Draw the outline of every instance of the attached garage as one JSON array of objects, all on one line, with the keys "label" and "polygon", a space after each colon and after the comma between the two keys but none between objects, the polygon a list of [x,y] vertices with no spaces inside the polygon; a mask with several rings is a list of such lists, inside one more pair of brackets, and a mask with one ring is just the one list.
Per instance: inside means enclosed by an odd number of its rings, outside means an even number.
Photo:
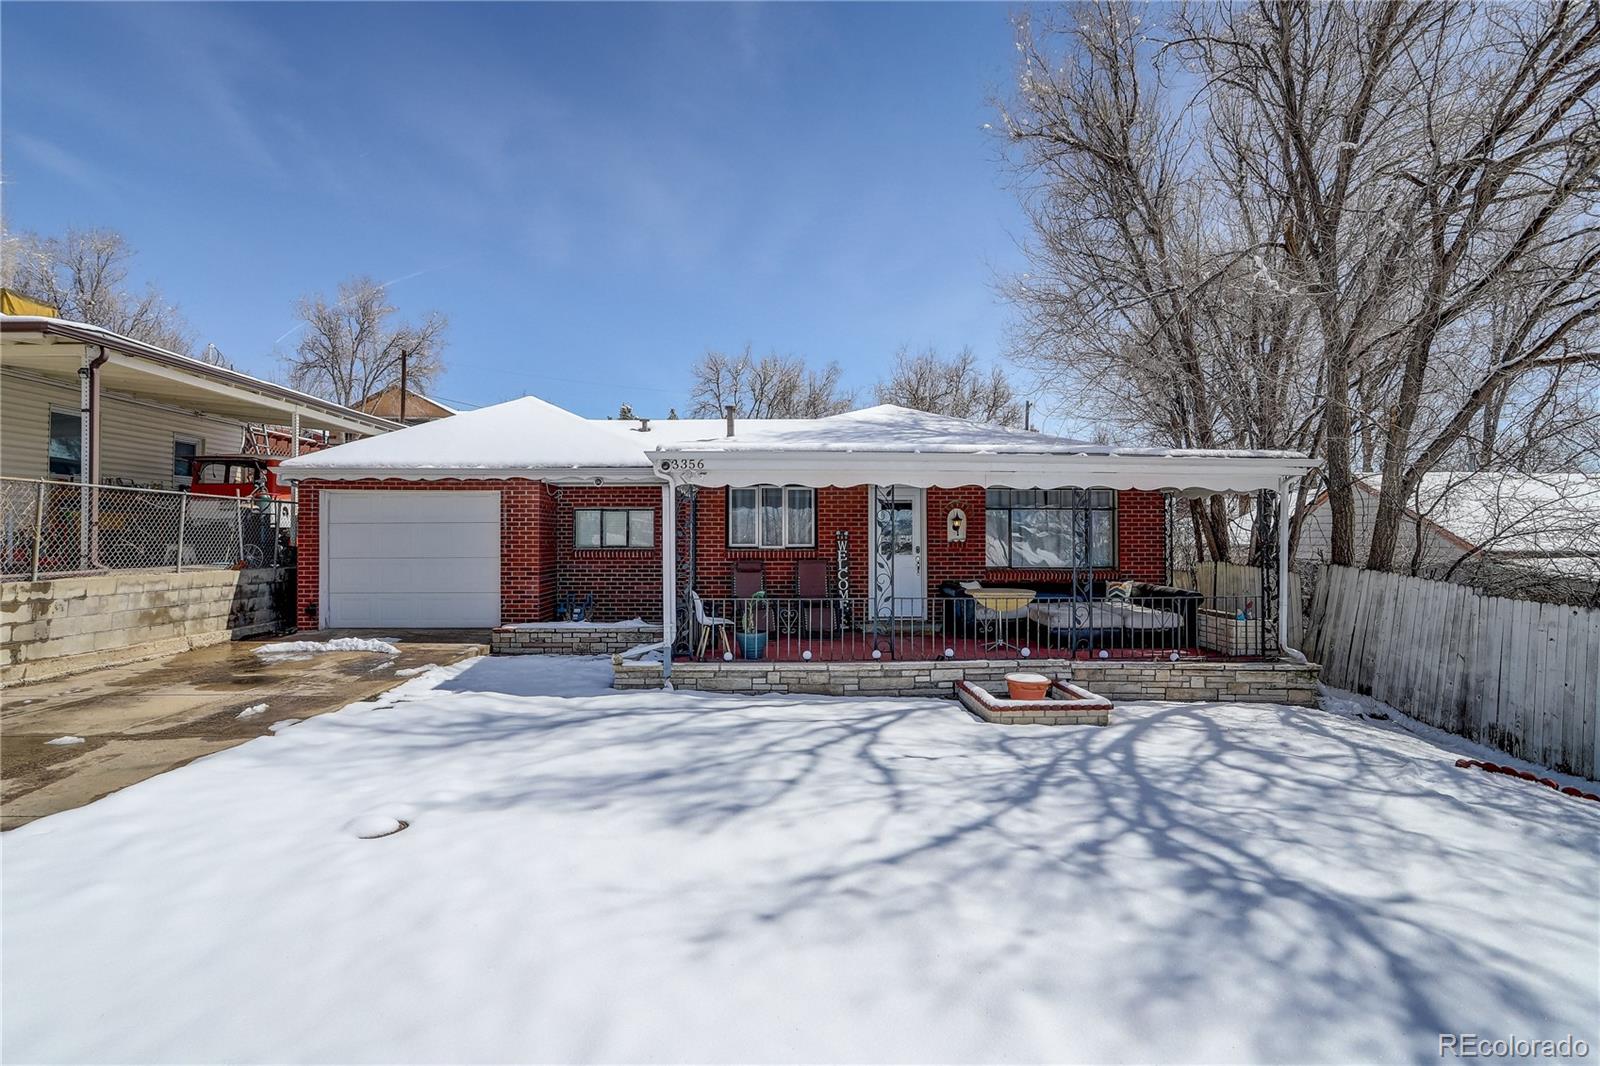
[{"label": "attached garage", "polygon": [[330,490],[322,492],[320,542],[321,624],[326,627],[353,628],[373,627],[462,628],[491,627],[500,623],[501,500],[499,491],[445,491]]}]

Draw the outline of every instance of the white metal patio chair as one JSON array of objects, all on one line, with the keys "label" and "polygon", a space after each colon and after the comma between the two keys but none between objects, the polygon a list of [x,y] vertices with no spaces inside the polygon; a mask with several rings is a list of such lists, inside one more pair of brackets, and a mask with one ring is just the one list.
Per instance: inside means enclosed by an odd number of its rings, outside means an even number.
[{"label": "white metal patio chair", "polygon": [[695,614],[695,620],[700,628],[700,634],[696,657],[703,657],[713,632],[719,635],[724,652],[731,654],[731,644],[729,634],[734,623],[728,618],[707,614],[699,593],[690,591]]}]

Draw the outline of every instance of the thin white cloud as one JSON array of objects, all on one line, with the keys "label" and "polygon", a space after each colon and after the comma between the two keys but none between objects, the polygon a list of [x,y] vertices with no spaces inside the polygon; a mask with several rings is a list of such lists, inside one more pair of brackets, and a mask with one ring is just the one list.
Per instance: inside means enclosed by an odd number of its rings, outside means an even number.
[{"label": "thin white cloud", "polygon": [[117,182],[100,167],[79,157],[56,143],[14,129],[7,131],[7,139],[19,150],[42,168],[98,196],[110,193]]},{"label": "thin white cloud", "polygon": [[[432,272],[439,268],[430,268],[421,269],[381,283],[378,288],[385,291],[393,286]],[[273,341],[273,345],[276,346],[303,328],[306,324],[302,322],[291,327]]]}]

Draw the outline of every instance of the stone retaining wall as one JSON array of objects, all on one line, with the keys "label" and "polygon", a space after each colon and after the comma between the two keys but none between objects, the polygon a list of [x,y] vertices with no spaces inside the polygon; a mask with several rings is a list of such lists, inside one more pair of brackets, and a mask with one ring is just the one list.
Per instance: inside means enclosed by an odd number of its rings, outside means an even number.
[{"label": "stone retaining wall", "polygon": [[534,624],[530,626],[504,626],[494,629],[489,637],[491,654],[502,655],[535,654],[582,655],[615,655],[634,647],[661,642],[664,630],[658,625],[634,627],[553,625]]},{"label": "stone retaining wall", "polygon": [[287,623],[280,610],[288,603],[294,568],[265,568],[248,570],[132,571],[0,584],[0,681],[9,684],[161,655],[238,638],[277,632]]},{"label": "stone retaining wall", "polygon": [[[674,662],[671,677],[675,688],[738,693],[787,692],[838,695],[933,696],[951,697],[957,679],[997,685],[1009,671],[1027,670],[1066,679],[1112,700],[1152,699],[1209,702],[1255,702],[1315,706],[1318,666],[1287,662],[1238,662],[1192,659],[1175,663],[1120,660],[1098,662],[1007,659],[963,661],[786,662],[778,663],[718,662]],[[662,679],[660,663],[614,661],[615,687],[625,689],[659,688]]]}]

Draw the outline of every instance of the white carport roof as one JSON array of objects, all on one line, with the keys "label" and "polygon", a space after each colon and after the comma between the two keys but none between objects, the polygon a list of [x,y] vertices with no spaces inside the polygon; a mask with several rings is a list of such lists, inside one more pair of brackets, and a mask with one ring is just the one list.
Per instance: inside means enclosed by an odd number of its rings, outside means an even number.
[{"label": "white carport roof", "polygon": [[1,361],[5,367],[51,377],[76,379],[87,348],[98,348],[109,357],[97,372],[102,389],[250,422],[287,426],[298,412],[302,429],[382,435],[400,425],[273,382],[196,360],[92,325],[45,317],[0,315]]},{"label": "white carport roof", "polygon": [[1280,478],[1299,476],[1318,464],[1296,453],[1273,451],[1206,451],[1112,446],[999,427],[887,405],[820,419],[737,420],[732,438],[721,420],[653,420],[647,432],[637,422],[585,419],[531,396],[289,460],[279,470],[289,479],[530,477],[556,481],[659,482],[717,486],[771,483],[831,486],[870,484],[1147,488],[1195,494],[1276,489]]}]

